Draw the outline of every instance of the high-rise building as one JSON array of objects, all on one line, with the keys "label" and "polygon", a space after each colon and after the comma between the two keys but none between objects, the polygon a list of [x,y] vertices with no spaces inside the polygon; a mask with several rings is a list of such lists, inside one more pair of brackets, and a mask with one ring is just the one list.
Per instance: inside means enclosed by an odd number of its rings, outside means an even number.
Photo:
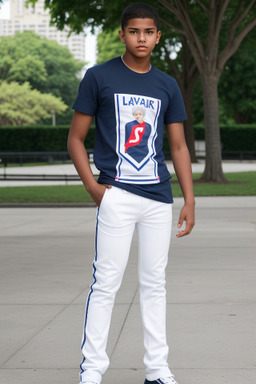
[{"label": "high-rise building", "polygon": [[83,33],[77,34],[72,33],[69,37],[68,35],[69,31],[67,27],[64,31],[60,31],[54,26],[50,26],[50,18],[49,11],[44,9],[44,0],[38,0],[33,8],[33,5],[25,6],[26,0],[10,0],[10,19],[0,20],[0,36],[7,36],[14,35],[17,31],[21,32],[29,30],[33,31],[39,35],[45,37],[50,40],[54,40],[58,42],[58,44],[68,47],[74,58],[81,61],[85,61],[85,37]]}]

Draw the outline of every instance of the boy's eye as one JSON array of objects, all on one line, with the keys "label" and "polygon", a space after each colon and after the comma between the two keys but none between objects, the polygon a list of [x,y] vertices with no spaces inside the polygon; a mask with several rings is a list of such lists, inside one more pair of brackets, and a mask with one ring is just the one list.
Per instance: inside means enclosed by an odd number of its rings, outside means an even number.
[{"label": "boy's eye", "polygon": [[[131,30],[130,33],[131,34],[133,35],[138,33],[138,31],[134,30],[135,31]],[[147,36],[148,35],[152,35],[153,33],[153,31],[146,31]]]}]

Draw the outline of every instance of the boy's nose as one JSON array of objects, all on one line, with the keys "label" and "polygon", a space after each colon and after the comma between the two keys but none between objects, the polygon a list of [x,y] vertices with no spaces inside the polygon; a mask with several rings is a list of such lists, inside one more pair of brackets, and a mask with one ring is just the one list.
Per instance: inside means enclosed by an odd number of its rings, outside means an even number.
[{"label": "boy's nose", "polygon": [[140,42],[145,42],[146,39],[144,34],[142,32],[140,35],[139,33],[138,40]]}]

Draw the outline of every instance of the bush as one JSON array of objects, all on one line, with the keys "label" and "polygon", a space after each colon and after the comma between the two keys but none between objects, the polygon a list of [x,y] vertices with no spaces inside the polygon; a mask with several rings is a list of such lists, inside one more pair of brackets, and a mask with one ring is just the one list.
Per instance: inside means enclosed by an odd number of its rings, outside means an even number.
[{"label": "bush", "polygon": [[[223,151],[256,151],[256,125],[237,125],[220,125],[220,129],[222,148]],[[198,140],[204,140],[204,125],[195,125],[194,127],[195,139]]]},{"label": "bush", "polygon": [[[24,152],[67,151],[67,139],[69,130],[69,126],[65,125],[53,127],[51,126],[44,126],[4,127],[0,127],[0,151],[19,152]],[[256,125],[235,125],[231,126],[225,125],[221,125],[221,139],[223,151],[256,151]],[[90,129],[86,139],[86,146],[89,150],[94,148],[95,129],[93,125]],[[194,125],[195,140],[204,140],[204,125]],[[169,142],[165,133],[163,149],[165,153],[169,153]]]},{"label": "bush", "polygon": [[[58,126],[54,127],[50,126],[26,126],[22,127],[0,127],[0,151],[21,152],[34,152],[67,151],[67,139],[69,130],[69,126]],[[94,145],[94,141],[95,129],[92,127],[89,131],[87,138],[87,148],[92,149]]]}]

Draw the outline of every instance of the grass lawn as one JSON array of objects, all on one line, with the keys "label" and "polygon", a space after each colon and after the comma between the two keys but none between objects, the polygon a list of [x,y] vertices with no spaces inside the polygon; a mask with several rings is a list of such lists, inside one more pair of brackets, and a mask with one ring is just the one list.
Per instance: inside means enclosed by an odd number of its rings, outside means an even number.
[{"label": "grass lawn", "polygon": [[[85,189],[82,185],[68,185],[64,186],[48,186],[14,187],[0,187],[0,203],[81,203],[92,202],[91,198]],[[200,174],[193,174],[195,196],[256,196],[256,172],[244,172],[242,173],[232,173],[226,174],[229,183],[214,184],[216,183],[203,183],[199,180]],[[182,194],[177,179],[173,176],[172,183],[173,193],[174,197],[180,197]]]}]

